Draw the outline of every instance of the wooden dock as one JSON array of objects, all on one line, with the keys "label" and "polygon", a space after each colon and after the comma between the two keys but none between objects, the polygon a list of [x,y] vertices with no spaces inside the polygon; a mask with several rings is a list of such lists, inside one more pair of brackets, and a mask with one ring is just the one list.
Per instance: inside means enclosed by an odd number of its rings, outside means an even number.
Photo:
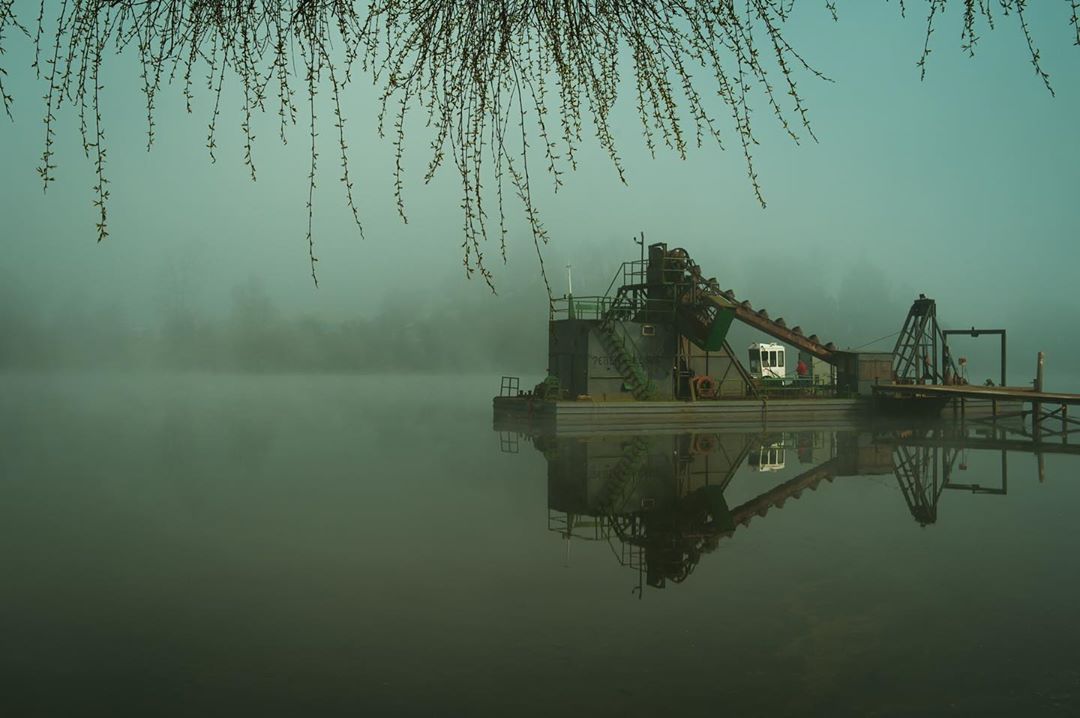
[{"label": "wooden dock", "polygon": [[1080,394],[1040,391],[1025,387],[998,387],[963,385],[895,384],[882,384],[873,387],[874,395],[879,396],[895,396],[932,397],[956,399],[957,398],[1042,404],[1064,406],[1080,404]]},{"label": "wooden dock", "polygon": [[[1031,419],[1031,436],[1036,441],[1051,437],[1065,437],[1080,430],[1080,420],[1069,416],[1069,407],[1080,404],[1080,394],[1042,391],[1042,358],[1040,354],[1039,371],[1034,387],[909,384],[884,384],[873,387],[875,398],[881,401],[903,402],[943,402],[942,406],[952,403],[954,415],[962,419],[969,415],[972,404],[990,405],[990,421],[1008,418]],[[1054,424],[1060,424],[1060,429],[1050,429]]]}]

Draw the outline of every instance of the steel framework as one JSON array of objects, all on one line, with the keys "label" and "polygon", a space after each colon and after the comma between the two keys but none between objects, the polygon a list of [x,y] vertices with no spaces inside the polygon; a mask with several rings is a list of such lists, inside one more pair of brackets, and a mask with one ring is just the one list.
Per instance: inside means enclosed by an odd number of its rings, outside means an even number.
[{"label": "steel framework", "polygon": [[938,324],[935,300],[920,294],[911,307],[893,349],[893,368],[894,380],[901,384],[953,384],[957,375],[956,366],[950,354],[945,335]]}]

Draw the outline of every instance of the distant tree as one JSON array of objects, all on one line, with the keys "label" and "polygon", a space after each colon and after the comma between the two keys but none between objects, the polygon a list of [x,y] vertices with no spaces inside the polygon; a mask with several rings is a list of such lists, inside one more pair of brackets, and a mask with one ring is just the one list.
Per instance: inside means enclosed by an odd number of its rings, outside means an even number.
[{"label": "distant tree", "polygon": [[[536,162],[557,190],[567,169],[575,170],[584,134],[591,131],[622,179],[625,175],[610,120],[627,71],[646,146],[652,154],[661,146],[684,158],[690,147],[732,136],[741,149],[751,187],[761,205],[766,204],[753,161],[754,134],[750,96],[759,92],[775,120],[796,141],[813,134],[798,80],[804,76],[823,78],[786,39],[784,32],[797,0],[370,0],[49,0],[40,0],[35,18],[17,15],[14,0],[0,0],[0,55],[8,32],[19,31],[34,39],[34,70],[45,78],[45,141],[39,172],[46,188],[54,179],[55,114],[67,105],[78,114],[84,149],[94,166],[98,241],[109,234],[106,139],[99,98],[103,60],[107,53],[134,52],[141,63],[149,149],[155,138],[155,98],[165,84],[179,84],[190,113],[196,92],[207,92],[212,100],[206,146],[213,161],[225,77],[237,79],[243,94],[244,163],[256,178],[252,116],[270,107],[280,118],[280,139],[303,115],[310,147],[306,234],[313,280],[317,283],[313,206],[320,146],[316,97],[329,92],[332,126],[347,204],[361,233],[340,98],[350,84],[370,77],[379,89],[378,125],[395,147],[394,191],[400,216],[407,221],[402,160],[409,112],[420,112],[431,130],[431,155],[424,182],[449,162],[461,181],[463,266],[493,284],[483,250],[492,233],[505,261],[507,232],[504,191],[515,195],[529,224],[543,274],[542,248],[548,238],[532,198]],[[926,14],[925,44],[917,65],[924,74],[935,24],[948,9],[959,9],[961,50],[973,55],[981,32],[1006,17],[1022,30],[1037,77],[1053,92],[1027,20],[1029,0],[899,0],[899,13],[918,1]],[[1063,0],[1062,15],[1080,42],[1080,0]],[[716,92],[730,115],[724,124],[709,114],[704,98]],[[5,70],[0,66],[0,95],[9,116],[13,98],[4,86]],[[836,2],[824,0],[824,10],[836,17]]]}]

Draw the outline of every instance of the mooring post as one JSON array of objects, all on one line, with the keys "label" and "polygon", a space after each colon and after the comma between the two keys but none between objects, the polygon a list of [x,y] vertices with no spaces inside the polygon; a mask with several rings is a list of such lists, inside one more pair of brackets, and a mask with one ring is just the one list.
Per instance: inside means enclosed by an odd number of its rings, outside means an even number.
[{"label": "mooring post", "polygon": [[[1039,393],[1043,392],[1044,380],[1044,373],[1045,357],[1044,352],[1039,351],[1037,355],[1037,362],[1036,375],[1034,383],[1034,392]],[[1042,415],[1041,414],[1041,402],[1035,400],[1033,403],[1033,424],[1032,429],[1036,440],[1040,440],[1041,431],[1040,431]],[[1040,469],[1041,467],[1041,455],[1040,457]]]},{"label": "mooring post", "polygon": [[1000,385],[1003,387],[1007,386],[1007,378],[1006,363],[1007,359],[1006,344],[1006,334],[1005,330],[1002,330],[1001,337],[1001,355],[1000,360],[1001,374]]}]

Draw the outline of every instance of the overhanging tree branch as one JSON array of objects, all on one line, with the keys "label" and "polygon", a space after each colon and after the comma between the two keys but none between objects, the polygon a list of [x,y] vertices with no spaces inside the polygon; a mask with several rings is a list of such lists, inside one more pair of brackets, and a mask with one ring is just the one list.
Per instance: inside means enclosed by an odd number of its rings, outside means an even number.
[{"label": "overhanging tree branch", "polygon": [[[484,253],[489,244],[490,204],[498,220],[498,254],[506,261],[506,188],[518,198],[543,270],[543,247],[549,239],[532,196],[531,153],[558,192],[564,172],[577,168],[579,149],[588,130],[608,157],[620,182],[627,180],[611,118],[620,93],[630,88],[646,147],[654,156],[660,145],[684,158],[691,147],[736,135],[753,192],[763,207],[766,201],[754,165],[753,97],[760,94],[774,119],[794,141],[814,136],[798,82],[801,76],[827,79],[797,52],[785,36],[797,0],[370,0],[75,0],[39,1],[32,34],[17,16],[14,0],[0,0],[0,62],[11,31],[34,37],[34,70],[45,78],[45,140],[39,172],[45,189],[55,178],[54,123],[64,104],[76,107],[85,151],[96,168],[97,239],[108,236],[104,133],[100,103],[100,70],[107,51],[136,54],[146,106],[148,150],[155,138],[155,98],[163,85],[177,82],[192,112],[197,74],[204,71],[213,101],[206,144],[213,160],[225,76],[241,85],[243,161],[255,180],[253,114],[265,112],[267,93],[276,92],[281,141],[298,118],[294,86],[299,81],[307,94],[310,153],[306,237],[313,279],[317,285],[314,214],[320,116],[316,111],[318,93],[329,86],[347,207],[363,233],[350,166],[341,98],[359,76],[378,87],[377,114],[380,134],[389,129],[394,148],[393,188],[400,216],[406,219],[404,161],[411,114],[417,112],[430,130],[430,157],[423,181],[430,182],[449,158],[461,184],[463,262],[467,275],[477,274],[495,289]],[[973,55],[980,27],[993,30],[1000,16],[1013,18],[1023,34],[1037,77],[1053,92],[1028,20],[1029,0],[923,0],[926,11],[925,43],[917,64],[923,76],[937,25],[950,8],[961,11],[960,48]],[[1080,0],[1064,0],[1065,14],[1080,46]],[[0,64],[0,98],[9,117],[15,99],[5,86],[6,69]],[[729,117],[726,123],[709,113],[711,96],[718,97]],[[836,2],[826,1],[823,8],[836,19]]]}]

